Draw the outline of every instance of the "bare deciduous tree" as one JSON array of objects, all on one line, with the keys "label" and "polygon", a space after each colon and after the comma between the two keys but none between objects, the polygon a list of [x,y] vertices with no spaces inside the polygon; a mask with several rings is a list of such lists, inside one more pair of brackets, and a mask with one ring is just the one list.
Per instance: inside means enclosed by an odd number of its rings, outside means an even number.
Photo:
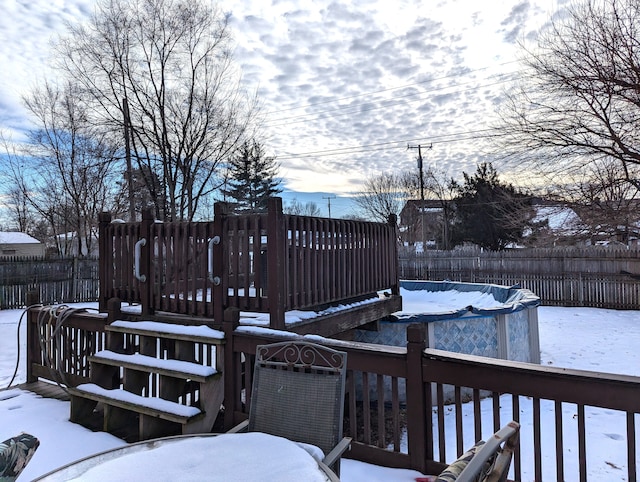
[{"label": "bare deciduous tree", "polygon": [[12,160],[17,159],[19,155],[16,144],[6,137],[4,133],[0,132],[0,140],[4,154],[0,156],[0,201],[2,201],[0,205],[3,223],[3,230],[17,230],[21,232],[33,235],[32,228],[35,223],[33,211],[28,200],[19,185],[16,184],[12,175]]},{"label": "bare deciduous tree", "polygon": [[68,244],[60,241],[69,234],[77,245],[75,252],[80,255],[90,253],[93,239],[92,229],[100,212],[114,207],[114,173],[118,172],[116,150],[106,137],[88,123],[85,107],[77,101],[77,91],[71,83],[61,88],[47,83],[24,98],[25,104],[35,119],[36,127],[28,133],[29,141],[23,148],[23,152],[7,153],[5,175],[10,177],[15,200],[24,206],[15,208],[25,213],[24,202],[46,222],[61,254],[67,254]]},{"label": "bare deciduous tree", "polygon": [[[640,203],[640,188],[625,179],[625,173],[619,163],[614,158],[595,162],[581,171],[576,173],[555,192],[562,193],[564,201],[571,205],[580,217],[585,229],[592,238],[605,237],[627,243],[631,231],[637,228],[640,218],[638,207]],[[640,178],[640,166],[629,166],[629,170],[636,178]]]},{"label": "bare deciduous tree", "polygon": [[68,35],[57,44],[58,67],[82,86],[83,99],[91,105],[92,121],[109,131],[113,138],[121,139],[124,128],[123,98],[127,100],[130,116],[131,145],[135,167],[139,173],[154,173],[160,183],[151,178],[146,180],[147,188],[155,204],[156,217],[169,220],[192,220],[198,210],[199,202],[219,187],[218,170],[221,163],[241,143],[257,112],[255,99],[248,99],[241,90],[240,77],[231,60],[231,40],[226,17],[203,0],[101,0],[89,22],[72,26]]},{"label": "bare deciduous tree", "polygon": [[634,0],[589,0],[579,3],[572,3],[561,16],[557,16],[540,36],[537,50],[526,50],[524,59],[531,75],[525,75],[520,88],[512,90],[507,107],[502,113],[505,146],[525,156],[537,159],[540,168],[558,173],[575,172],[591,162],[607,158],[615,159],[620,165],[627,180],[640,188],[640,180],[631,173],[629,167],[640,163],[640,3]]},{"label": "bare deciduous tree", "polygon": [[438,238],[439,246],[443,249],[447,250],[452,248],[451,229],[455,215],[455,207],[452,201],[456,193],[455,184],[451,178],[447,177],[446,173],[435,168],[429,167],[424,174],[425,190],[425,195],[438,201],[441,211],[441,215],[439,221],[441,224],[441,234]]},{"label": "bare deciduous tree", "polygon": [[312,201],[309,201],[303,204],[303,203],[294,198],[291,202],[286,205],[283,209],[285,213],[294,215],[309,216],[318,217],[321,213],[320,209],[316,203]]},{"label": "bare deciduous tree", "polygon": [[415,192],[419,188],[416,180],[417,176],[405,173],[382,173],[368,177],[364,182],[363,187],[357,194],[354,200],[359,207],[369,219],[380,222],[387,222],[391,214],[398,216],[407,199],[410,199]]},{"label": "bare deciduous tree", "polygon": [[[408,200],[417,200],[421,194],[420,177],[417,171],[404,171],[397,173],[382,173],[371,177],[366,180],[363,189],[354,199],[364,213],[371,219],[381,222],[386,222],[391,214],[399,215]],[[446,250],[451,248],[451,235],[450,230],[454,215],[454,207],[451,201],[455,194],[455,189],[451,180],[447,178],[446,174],[429,166],[423,173],[423,190],[425,198],[430,205],[434,199],[438,205],[438,215],[429,215],[429,221],[420,216],[415,219],[411,226],[407,226],[410,232],[410,238],[424,240],[423,225],[437,223],[439,232],[437,239],[439,246]],[[424,210],[424,205],[418,209]]]}]

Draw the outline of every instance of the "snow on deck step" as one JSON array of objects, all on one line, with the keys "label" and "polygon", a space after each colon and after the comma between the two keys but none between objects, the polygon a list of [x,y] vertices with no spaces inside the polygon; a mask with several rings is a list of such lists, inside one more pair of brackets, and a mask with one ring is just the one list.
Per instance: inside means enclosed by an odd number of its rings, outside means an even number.
[{"label": "snow on deck step", "polygon": [[175,402],[153,397],[145,397],[120,389],[106,389],[94,384],[90,383],[88,384],[81,384],[74,388],[69,388],[69,393],[72,395],[83,397],[127,409],[132,409],[139,407],[151,410],[169,420],[180,422],[194,417],[203,413],[197,408],[184,405]]},{"label": "snow on deck step", "polygon": [[149,321],[130,321],[118,320],[106,326],[106,330],[111,331],[143,335],[153,335],[163,337],[170,336],[175,339],[215,344],[220,344],[224,342],[224,332],[202,325],[181,325],[168,323]]},{"label": "snow on deck step", "polygon": [[206,378],[218,373],[215,368],[185,361],[160,359],[153,357],[140,354],[122,354],[107,350],[103,350],[90,357],[90,361],[100,363],[111,365],[120,365],[143,371],[156,371],[165,375],[172,376],[179,378],[191,378],[197,381],[205,381]]}]

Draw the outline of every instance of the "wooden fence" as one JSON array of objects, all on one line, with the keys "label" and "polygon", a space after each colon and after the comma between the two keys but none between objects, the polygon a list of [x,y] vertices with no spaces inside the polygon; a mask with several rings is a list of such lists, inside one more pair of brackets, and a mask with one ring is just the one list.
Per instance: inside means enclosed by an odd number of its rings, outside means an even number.
[{"label": "wooden fence", "polygon": [[640,309],[640,249],[591,247],[578,248],[523,249],[495,252],[478,249],[462,249],[450,251],[429,251],[422,255],[401,254],[399,258],[400,277],[404,279],[439,280],[480,283],[491,283],[510,286],[517,284],[541,297],[542,304],[556,306],[576,306],[618,309]]},{"label": "wooden fence", "polygon": [[27,292],[37,292],[40,300],[46,304],[76,302],[97,301],[99,290],[98,263],[95,258],[71,258],[47,259],[36,257],[1,257],[0,262],[0,309],[16,309],[26,306]]},{"label": "wooden fence", "polygon": [[[429,251],[423,256],[400,254],[398,267],[401,279],[444,280],[511,285],[518,284],[540,296],[543,305],[592,307],[616,309],[640,309],[640,253],[639,249],[583,248],[554,248],[493,252],[470,249],[450,251]],[[27,292],[36,291],[44,304],[97,301],[99,290],[99,261],[94,258],[75,258],[53,259],[11,257],[0,259],[0,309],[24,308]],[[139,237],[139,224],[115,223],[110,225],[113,234],[112,259],[100,265],[102,270],[112,270],[114,279],[128,280],[111,289],[110,294],[125,300],[140,300],[139,284],[133,276],[134,246]],[[265,297],[250,298],[251,289],[244,288],[247,282],[267,287],[265,278],[255,279],[255,270],[260,271],[260,263],[266,263],[266,251],[262,245],[253,245],[251,236],[242,238],[233,232],[244,233],[247,219],[238,217],[229,228],[238,245],[244,244],[252,254],[233,258],[230,279],[226,286],[238,285],[240,289],[231,292],[232,301],[239,302],[242,298],[247,308],[252,298],[258,311],[266,308]],[[352,282],[346,275],[369,279],[379,271],[361,257],[357,268],[337,278],[337,271],[346,260],[336,256],[336,250],[316,250],[322,255],[320,266],[331,265],[333,270],[324,272],[319,285],[317,279],[303,278],[305,290],[288,292],[288,306],[293,306],[301,300],[312,303],[334,293],[339,283]],[[182,278],[177,274],[179,266],[189,265],[202,271],[196,278],[203,280],[206,276],[207,260],[202,249],[196,250],[200,258],[165,248],[159,256],[164,271],[157,277],[175,285]],[[327,233],[327,220],[288,216],[289,233],[294,232],[298,238],[309,232],[323,233],[315,226],[324,226]],[[301,251],[286,258],[288,264],[296,261],[301,270],[290,272],[287,264],[286,283],[295,284],[306,264],[316,269],[318,261],[303,257],[304,243],[291,246],[292,252]],[[157,284],[153,295],[159,304],[159,309],[168,310],[179,303],[186,304],[194,301],[163,296]],[[173,227],[163,224],[154,224],[155,232],[162,236],[175,237],[182,231],[191,238],[195,237],[183,226]],[[321,234],[312,241],[332,239],[326,234]],[[304,223],[316,223],[313,230],[304,228]],[[199,239],[208,239],[209,234],[205,229]],[[392,265],[382,264],[383,269],[394,270]],[[252,264],[248,267],[240,266],[250,260]],[[185,254],[185,262],[176,256]]]},{"label": "wooden fence", "polygon": [[[511,480],[598,480],[599,469],[590,454],[599,454],[604,435],[591,425],[591,419],[601,413],[616,415],[615,426],[611,426],[611,436],[624,462],[615,462],[621,480],[638,481],[639,402],[640,377],[625,376],[573,370],[452,353],[426,348],[424,325],[412,325],[408,327],[406,347],[393,347],[313,337],[313,341],[347,352],[347,398],[345,406],[345,432],[355,440],[347,457],[379,465],[410,468],[435,474],[478,439],[486,439],[499,427],[513,419],[521,424],[520,442],[514,458]],[[109,321],[104,316],[88,313],[73,313],[60,324],[43,321],[39,310],[32,310],[28,318],[28,382],[41,378],[66,381],[73,385],[88,381],[91,367],[86,358],[104,346],[104,327]],[[286,339],[295,336],[274,332],[257,332],[237,326],[237,317],[229,317],[224,324],[225,343],[219,347],[224,353],[224,424],[228,429],[247,417],[251,396],[252,365],[257,345]],[[448,385],[453,387],[453,400],[447,402],[443,394],[450,391]],[[481,399],[481,393],[490,395]]]}]

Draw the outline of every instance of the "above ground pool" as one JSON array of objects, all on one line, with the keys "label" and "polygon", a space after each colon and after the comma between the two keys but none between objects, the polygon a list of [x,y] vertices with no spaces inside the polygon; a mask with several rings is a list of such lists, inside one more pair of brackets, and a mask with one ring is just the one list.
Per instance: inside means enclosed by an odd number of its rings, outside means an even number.
[{"label": "above ground pool", "polygon": [[452,352],[534,363],[540,363],[537,309],[541,300],[530,291],[517,286],[511,287],[487,284],[426,281],[401,281],[401,292],[403,303],[403,311],[394,314],[391,319],[380,322],[378,331],[357,330],[353,340],[395,346],[406,346],[406,331],[408,324],[424,322],[427,326],[427,346]]},{"label": "above ground pool", "polygon": [[[424,281],[401,281],[401,291],[403,302],[403,311],[395,313],[390,319],[379,322],[377,331],[367,330],[354,330],[354,341],[394,346],[407,346],[406,330],[409,324],[426,323],[426,347],[459,353],[540,364],[540,356],[537,309],[541,300],[530,291],[516,286],[512,287],[486,284]],[[453,387],[446,386],[444,390],[445,400],[450,401],[453,396]],[[374,387],[370,386],[370,400],[378,399]],[[400,386],[400,399],[404,402],[404,386]],[[385,391],[390,392],[389,380],[385,380]],[[467,395],[467,390],[463,390],[463,396]],[[357,383],[359,393],[362,387]]]}]

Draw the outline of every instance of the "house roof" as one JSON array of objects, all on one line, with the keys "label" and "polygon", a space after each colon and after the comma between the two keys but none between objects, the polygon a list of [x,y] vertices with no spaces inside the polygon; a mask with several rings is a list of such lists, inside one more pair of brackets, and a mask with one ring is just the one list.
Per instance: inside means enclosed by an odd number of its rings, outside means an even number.
[{"label": "house roof", "polygon": [[420,213],[441,213],[443,210],[443,204],[452,202],[448,200],[443,201],[435,199],[425,199],[424,201],[418,200],[407,200],[400,213],[400,218],[401,222],[413,222],[412,219]]},{"label": "house roof", "polygon": [[425,209],[442,209],[443,203],[447,203],[452,201],[447,200],[429,199],[425,199],[424,201],[418,200],[407,200],[403,209],[419,209],[422,207]]},{"label": "house roof", "polygon": [[25,233],[17,232],[4,232],[0,231],[0,244],[42,244],[38,240]]},{"label": "house roof", "polygon": [[573,233],[579,230],[581,223],[579,216],[570,208],[559,205],[547,205],[545,206],[535,205],[536,215],[534,221],[539,222],[546,219],[550,230],[556,232]]}]

